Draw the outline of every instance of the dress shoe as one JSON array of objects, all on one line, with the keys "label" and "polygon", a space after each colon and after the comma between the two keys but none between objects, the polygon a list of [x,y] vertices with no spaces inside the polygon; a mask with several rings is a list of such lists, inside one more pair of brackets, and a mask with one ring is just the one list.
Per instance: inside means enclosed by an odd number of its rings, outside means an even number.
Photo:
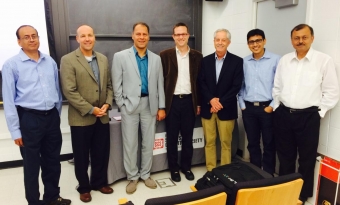
[{"label": "dress shoe", "polygon": [[113,189],[112,188],[108,186],[105,186],[97,190],[104,194],[112,194],[113,193]]},{"label": "dress shoe", "polygon": [[57,199],[47,204],[50,205],[69,205],[71,204],[71,200],[67,199],[63,199],[62,197],[58,197]]},{"label": "dress shoe", "polygon": [[183,174],[185,175],[186,179],[190,181],[194,180],[194,178],[195,178],[193,173],[189,170],[190,171],[184,171]]},{"label": "dress shoe", "polygon": [[176,182],[180,182],[181,181],[181,177],[178,171],[176,172],[171,172],[171,179]]},{"label": "dress shoe", "polygon": [[80,194],[80,199],[81,201],[86,203],[91,201],[92,199],[91,194],[89,193],[82,193],[84,194]]}]

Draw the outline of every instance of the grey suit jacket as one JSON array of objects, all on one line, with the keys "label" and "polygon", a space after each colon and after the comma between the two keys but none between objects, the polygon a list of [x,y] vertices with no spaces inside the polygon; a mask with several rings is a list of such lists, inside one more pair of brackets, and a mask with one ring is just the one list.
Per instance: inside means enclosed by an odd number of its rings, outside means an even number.
[{"label": "grey suit jacket", "polygon": [[[116,53],[115,53],[113,57],[112,72],[112,76],[114,95],[116,103],[120,107],[125,106],[127,113],[131,114],[135,111],[139,103],[141,96],[141,80],[139,71],[133,47]],[[149,103],[152,117],[156,115],[159,108],[165,108],[164,84],[162,64],[159,56],[152,52],[147,49],[148,61],[148,81]]]},{"label": "grey suit jacket", "polygon": [[[69,103],[68,118],[70,126],[86,126],[94,124],[96,122],[96,118],[93,114],[88,114],[93,107],[102,107],[103,104],[107,103],[111,107],[113,100],[113,94],[110,70],[109,71],[107,57],[100,53],[95,52],[99,69],[100,79],[100,87],[99,87],[95,77],[91,68],[84,56],[78,47],[78,49],[66,55],[61,58],[60,73],[62,90]],[[101,122],[105,124],[109,122],[108,114],[100,118]]]}]

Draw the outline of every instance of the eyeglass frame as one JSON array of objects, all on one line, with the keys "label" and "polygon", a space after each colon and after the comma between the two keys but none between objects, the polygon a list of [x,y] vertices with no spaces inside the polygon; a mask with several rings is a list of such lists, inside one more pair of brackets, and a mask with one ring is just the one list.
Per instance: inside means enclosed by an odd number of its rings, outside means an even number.
[{"label": "eyeglass frame", "polygon": [[189,35],[189,33],[182,33],[180,34],[174,34],[173,33],[174,37],[178,37],[182,36],[185,37]]},{"label": "eyeglass frame", "polygon": [[34,34],[34,35],[29,36],[31,35],[27,35],[21,38],[20,39],[28,41],[32,39],[33,40],[39,39],[39,36]]},{"label": "eyeglass frame", "polygon": [[263,39],[255,39],[257,40],[248,41],[248,45],[254,45],[255,43],[259,44],[263,42],[265,40]]}]

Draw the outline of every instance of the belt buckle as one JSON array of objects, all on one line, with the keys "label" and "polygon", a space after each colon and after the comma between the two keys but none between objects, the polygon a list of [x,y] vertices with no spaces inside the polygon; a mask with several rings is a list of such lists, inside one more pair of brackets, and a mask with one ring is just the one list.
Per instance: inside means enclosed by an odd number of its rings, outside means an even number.
[{"label": "belt buckle", "polygon": [[260,103],[258,102],[254,102],[254,106],[260,106]]},{"label": "belt buckle", "polygon": [[183,98],[184,96],[181,95],[183,94],[179,94],[179,98]]}]

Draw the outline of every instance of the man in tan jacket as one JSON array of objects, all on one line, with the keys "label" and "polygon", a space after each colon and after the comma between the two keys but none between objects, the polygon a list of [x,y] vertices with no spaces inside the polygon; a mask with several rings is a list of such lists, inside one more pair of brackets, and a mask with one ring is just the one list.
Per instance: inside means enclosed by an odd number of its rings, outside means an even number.
[{"label": "man in tan jacket", "polygon": [[[94,30],[90,26],[84,25],[78,28],[76,39],[80,46],[74,51],[62,57],[60,71],[62,90],[69,103],[68,118],[71,129],[71,135],[75,166],[75,174],[79,184],[77,189],[80,194],[80,200],[84,202],[88,202],[92,200],[90,190],[98,190],[102,193],[107,194],[113,193],[113,191],[107,184],[107,171],[110,147],[109,120],[107,112],[111,106],[113,99],[113,95],[111,77],[108,67],[108,60],[103,54],[93,51],[95,40]],[[89,179],[87,171],[89,163],[89,154],[91,159],[91,174]]]}]

